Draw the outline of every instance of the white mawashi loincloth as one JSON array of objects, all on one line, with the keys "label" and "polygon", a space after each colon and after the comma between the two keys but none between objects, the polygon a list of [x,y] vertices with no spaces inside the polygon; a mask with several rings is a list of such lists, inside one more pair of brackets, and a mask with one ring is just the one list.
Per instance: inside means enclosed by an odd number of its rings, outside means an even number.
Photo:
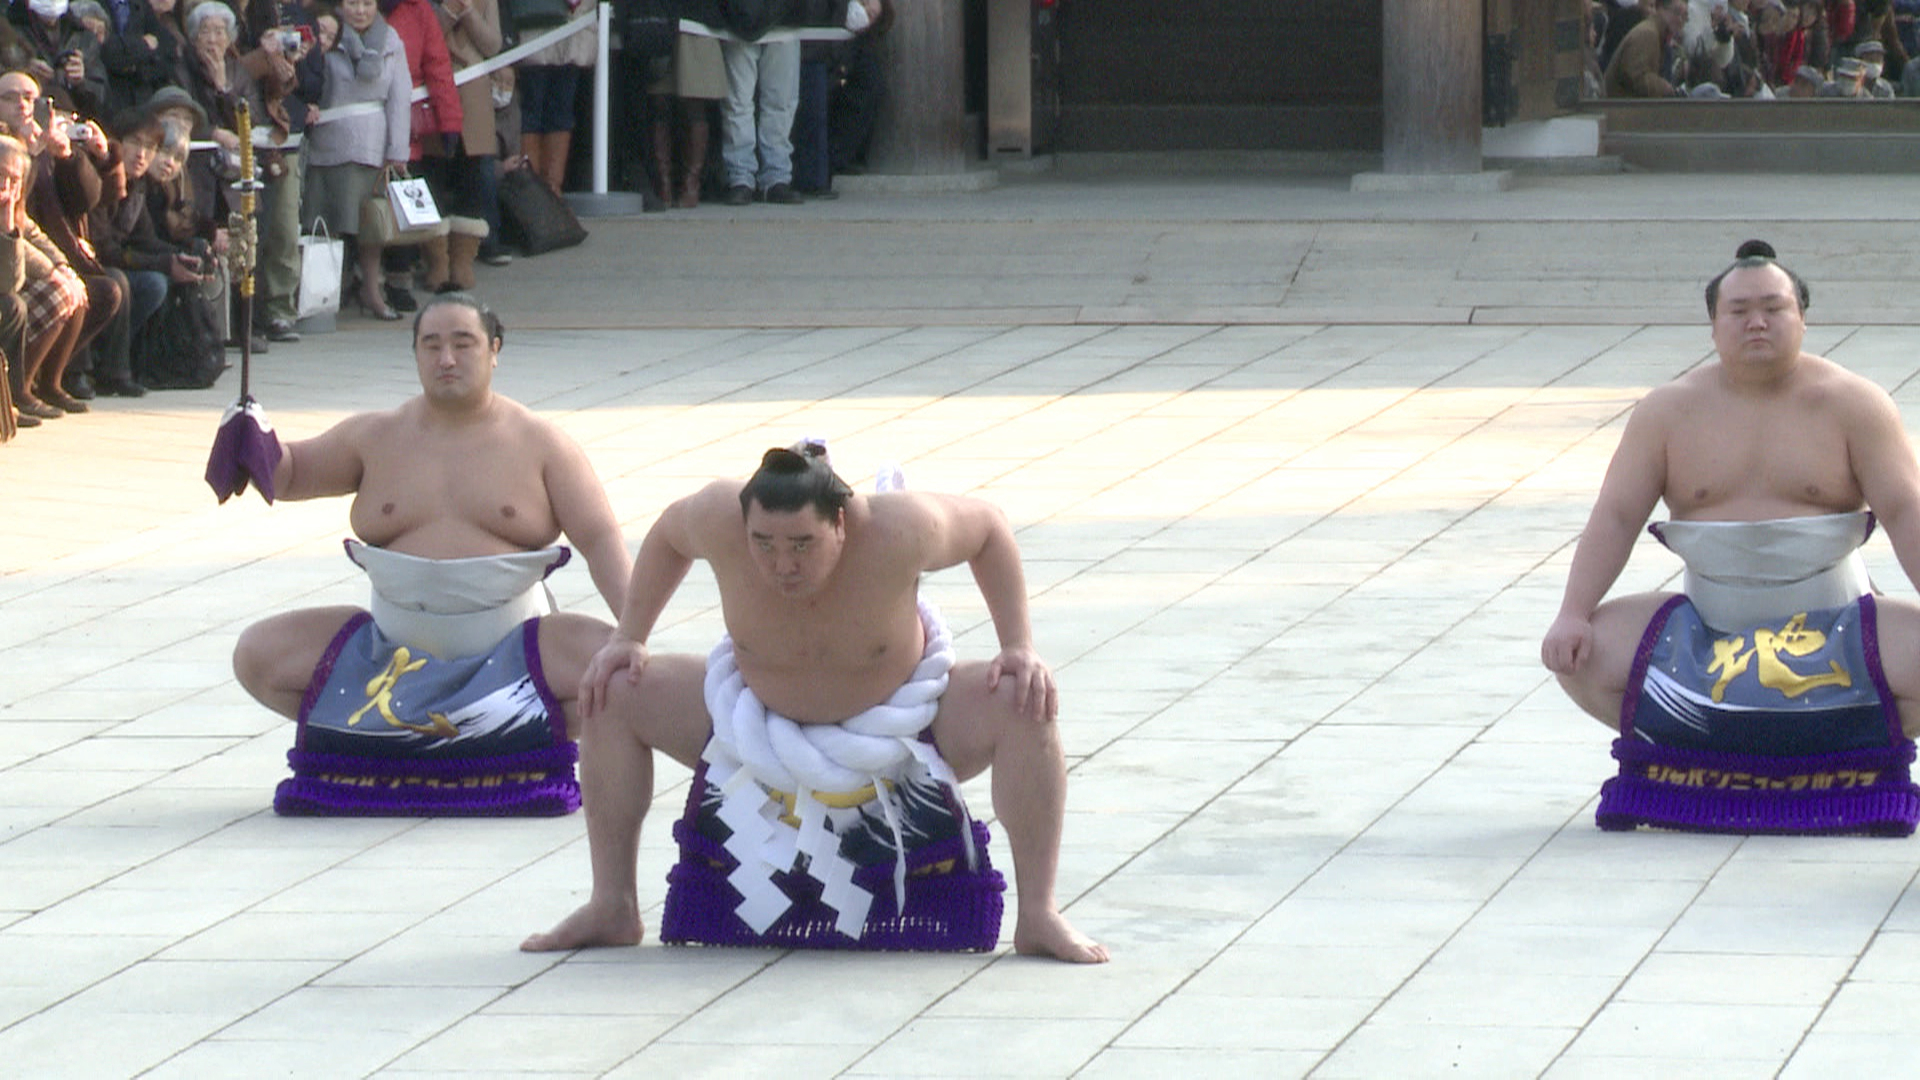
[{"label": "white mawashi loincloth", "polygon": [[533,551],[454,559],[428,559],[374,547],[349,539],[345,543],[348,556],[366,572],[373,590],[369,609],[382,633],[393,640],[444,660],[487,653],[507,634],[527,619],[551,613],[556,608],[544,583],[547,575],[568,561],[572,552],[562,545]]},{"label": "white mawashi loincloth", "polygon": [[1686,563],[1683,589],[1708,626],[1729,633],[1797,613],[1846,605],[1872,589],[1860,548],[1874,528],[1873,514],[1863,511],[1751,522],[1671,521],[1649,526],[1655,536]]},{"label": "white mawashi loincloth", "polygon": [[[862,804],[876,800],[894,834],[896,911],[904,904],[906,847],[892,785],[917,766],[951,789],[958,803],[958,779],[933,746],[919,737],[933,722],[955,658],[951,638],[937,610],[923,599],[918,608],[926,639],[922,657],[909,679],[886,701],[838,724],[801,724],[768,710],[738,672],[731,637],[723,638],[708,657],[704,696],[713,722],[713,735],[703,753],[708,779],[722,798],[716,815],[731,831],[724,848],[740,863],[728,880],[743,898],[735,912],[757,933],[764,933],[792,904],[771,878],[795,869],[798,856],[806,856],[805,872],[823,885],[822,900],[836,911],[836,929],[851,937],[861,937],[873,896],[851,881],[857,867],[840,853],[839,829],[859,819]],[[976,861],[969,824],[961,827],[971,864]],[[786,794],[792,794],[797,827],[787,820]]]}]

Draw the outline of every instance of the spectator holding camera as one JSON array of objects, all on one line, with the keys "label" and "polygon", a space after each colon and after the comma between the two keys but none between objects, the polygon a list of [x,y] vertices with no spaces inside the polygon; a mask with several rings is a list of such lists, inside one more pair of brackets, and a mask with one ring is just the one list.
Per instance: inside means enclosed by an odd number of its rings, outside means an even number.
[{"label": "spectator holding camera", "polygon": [[[67,394],[61,381],[72,355],[99,327],[87,328],[89,290],[60,247],[49,237],[31,211],[35,187],[50,186],[51,162],[75,159],[63,124],[40,122],[40,87],[26,71],[12,71],[0,76],[0,132],[13,139],[4,152],[12,154],[14,144],[28,157],[22,171],[22,188],[8,229],[27,240],[25,285],[21,294],[26,302],[26,343],[19,363],[9,365],[15,408],[21,416],[44,420],[88,410],[84,403]],[[73,173],[83,174],[84,154]]]},{"label": "spectator holding camera", "polygon": [[1692,86],[1713,85],[1730,97],[1748,97],[1756,91],[1758,54],[1747,15],[1743,10],[1748,0],[1692,0],[1691,12],[1683,36],[1687,67],[1687,82]]},{"label": "spectator holding camera", "polygon": [[70,10],[69,0],[12,0],[7,16],[28,48],[30,58],[26,68],[57,108],[95,118],[102,116],[106,107],[106,71],[101,59],[101,42]]},{"label": "spectator holding camera", "polygon": [[[124,359],[130,357],[130,344],[160,308],[171,283],[198,283],[205,271],[201,260],[163,237],[152,216],[154,176],[153,167],[167,141],[166,127],[154,112],[139,109],[123,115],[116,126],[115,145],[121,165],[122,186],[117,199],[104,200],[93,216],[92,237],[101,262],[123,274],[127,283],[127,303],[110,331],[107,351]],[[138,396],[145,392],[137,380],[142,373],[127,366],[133,390],[126,396]],[[143,362],[158,358],[140,357]]]}]

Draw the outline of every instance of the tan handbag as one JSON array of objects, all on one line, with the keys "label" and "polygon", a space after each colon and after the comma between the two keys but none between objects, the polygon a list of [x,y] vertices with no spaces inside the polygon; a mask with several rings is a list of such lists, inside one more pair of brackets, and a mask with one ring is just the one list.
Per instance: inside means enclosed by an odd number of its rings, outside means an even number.
[{"label": "tan handbag", "polygon": [[395,214],[391,189],[394,184],[408,180],[403,171],[388,166],[382,184],[361,206],[359,239],[363,242],[383,247],[394,246],[412,246],[432,238],[448,235],[449,227],[443,217],[433,224],[415,228],[407,228]]}]

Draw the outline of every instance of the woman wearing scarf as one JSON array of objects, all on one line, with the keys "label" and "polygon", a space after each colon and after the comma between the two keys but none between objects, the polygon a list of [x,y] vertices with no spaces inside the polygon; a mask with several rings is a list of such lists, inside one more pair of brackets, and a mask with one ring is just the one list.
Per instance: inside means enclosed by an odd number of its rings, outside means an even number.
[{"label": "woman wearing scarf", "polygon": [[[344,265],[359,267],[358,303],[375,318],[394,320],[400,317],[382,294],[381,246],[359,238],[361,207],[382,187],[384,166],[404,168],[409,158],[411,80],[402,40],[379,13],[377,0],[343,0],[338,9],[341,22],[338,41],[325,55],[325,88],[322,100],[322,113],[357,105],[374,106],[314,125],[307,137],[308,160],[304,214],[309,232],[317,221],[324,221],[331,235],[346,238],[356,256]],[[342,280],[342,297],[349,295],[349,282]]]}]

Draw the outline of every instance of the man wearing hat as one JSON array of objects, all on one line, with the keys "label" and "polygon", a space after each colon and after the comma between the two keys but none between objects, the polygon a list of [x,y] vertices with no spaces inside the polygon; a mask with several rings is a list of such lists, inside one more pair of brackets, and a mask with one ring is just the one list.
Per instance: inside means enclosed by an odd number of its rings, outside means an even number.
[{"label": "man wearing hat", "polygon": [[1885,70],[1886,48],[1883,42],[1875,39],[1859,42],[1854,48],[1854,55],[1864,65],[1863,86],[1863,96],[1875,98],[1891,98],[1896,96],[1892,84],[1883,75]]}]

